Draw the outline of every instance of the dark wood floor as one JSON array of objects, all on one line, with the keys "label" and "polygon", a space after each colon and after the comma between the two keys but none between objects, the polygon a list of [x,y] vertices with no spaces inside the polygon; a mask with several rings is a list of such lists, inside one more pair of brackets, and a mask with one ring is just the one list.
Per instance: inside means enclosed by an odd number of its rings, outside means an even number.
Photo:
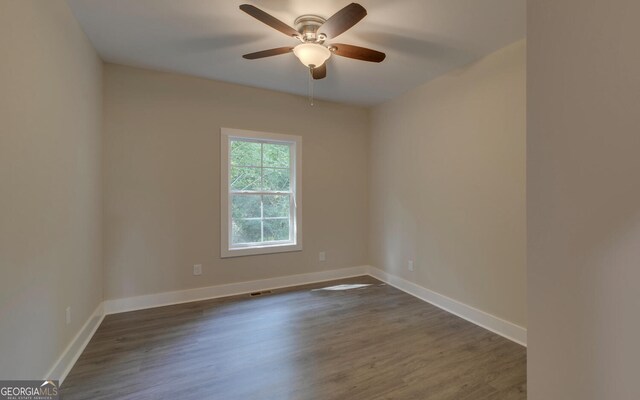
[{"label": "dark wood floor", "polygon": [[[450,399],[454,400],[526,399],[526,348],[507,340],[369,277],[363,277],[284,290],[258,297],[243,296],[190,303],[107,316],[62,386],[63,399],[126,399],[315,400]],[[369,284],[363,287],[344,290],[316,290],[340,284]]]}]

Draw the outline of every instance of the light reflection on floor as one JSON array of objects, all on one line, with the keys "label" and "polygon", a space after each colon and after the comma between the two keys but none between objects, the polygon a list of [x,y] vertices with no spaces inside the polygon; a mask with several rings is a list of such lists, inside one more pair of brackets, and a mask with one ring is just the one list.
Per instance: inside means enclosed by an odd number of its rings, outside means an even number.
[{"label": "light reflection on floor", "polygon": [[356,289],[364,287],[371,286],[371,284],[342,284],[340,285],[331,286],[323,288],[313,289],[311,290],[313,291],[321,291],[319,290],[336,291],[345,290]]}]

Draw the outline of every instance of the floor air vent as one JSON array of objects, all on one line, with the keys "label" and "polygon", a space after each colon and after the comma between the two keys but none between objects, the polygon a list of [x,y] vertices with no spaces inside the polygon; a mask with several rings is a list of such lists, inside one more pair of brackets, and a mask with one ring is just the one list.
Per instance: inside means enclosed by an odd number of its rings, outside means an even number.
[{"label": "floor air vent", "polygon": [[264,291],[254,292],[250,293],[250,296],[253,297],[259,296],[267,294],[271,294],[272,292],[271,290],[268,290]]}]

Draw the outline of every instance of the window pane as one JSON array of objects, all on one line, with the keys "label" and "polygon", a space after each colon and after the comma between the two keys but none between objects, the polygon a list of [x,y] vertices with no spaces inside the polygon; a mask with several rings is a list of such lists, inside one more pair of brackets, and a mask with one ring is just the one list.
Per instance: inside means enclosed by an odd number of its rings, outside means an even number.
[{"label": "window pane", "polygon": [[231,164],[239,166],[261,166],[261,144],[259,143],[234,140],[231,143]]},{"label": "window pane", "polygon": [[261,242],[261,221],[259,220],[234,219],[233,222],[232,243],[235,244],[248,243]]},{"label": "window pane", "polygon": [[290,214],[290,202],[289,195],[263,195],[263,210],[265,218],[274,217],[282,217],[289,218]]},{"label": "window pane", "polygon": [[223,230],[221,256],[228,257],[250,254],[263,254],[290,249],[297,250],[302,247],[296,244],[297,224],[298,220],[295,216],[294,193],[297,184],[295,166],[295,161],[299,156],[297,144],[300,137],[288,135],[277,136],[237,130],[226,130],[222,128],[222,136],[228,140],[227,147],[223,141],[222,159],[227,165],[222,168],[227,176],[222,177],[227,186],[223,201],[225,205],[221,215],[223,220],[222,226]]},{"label": "window pane", "polygon": [[287,168],[289,167],[290,153],[290,145],[264,143],[263,148],[263,166],[268,167],[282,167]]},{"label": "window pane", "polygon": [[253,168],[231,167],[231,182],[230,184],[231,190],[236,190],[240,191],[242,190],[259,191],[261,186],[260,168]]},{"label": "window pane", "polygon": [[289,240],[289,218],[285,219],[280,219],[264,220],[264,241],[270,241]]},{"label": "window pane", "polygon": [[232,219],[247,218],[261,218],[261,199],[259,195],[232,195]]},{"label": "window pane", "polygon": [[264,181],[263,190],[266,191],[290,191],[289,170],[287,169],[283,169],[263,168],[264,178],[263,176]]}]

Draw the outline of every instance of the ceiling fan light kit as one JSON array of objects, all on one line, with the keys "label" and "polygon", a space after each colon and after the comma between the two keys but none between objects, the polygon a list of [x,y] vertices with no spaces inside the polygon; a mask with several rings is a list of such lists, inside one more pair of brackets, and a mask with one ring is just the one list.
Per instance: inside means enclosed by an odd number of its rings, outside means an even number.
[{"label": "ceiling fan light kit", "polygon": [[303,15],[297,18],[294,23],[297,29],[293,28],[262,10],[250,4],[243,4],[239,8],[249,15],[292,38],[298,39],[301,43],[294,47],[283,47],[246,54],[242,57],[251,60],[293,52],[303,65],[309,69],[311,79],[322,79],[326,77],[326,62],[333,54],[340,56],[359,60],[379,63],[384,60],[385,54],[377,51],[357,46],[341,44],[327,45],[325,41],[334,39],[355,25],[367,15],[366,10],[360,4],[351,3],[336,13],[328,19],[313,15]]},{"label": "ceiling fan light kit", "polygon": [[308,42],[297,45],[293,48],[293,52],[303,65],[309,68],[321,67],[331,55],[331,51],[326,47],[317,43]]}]

